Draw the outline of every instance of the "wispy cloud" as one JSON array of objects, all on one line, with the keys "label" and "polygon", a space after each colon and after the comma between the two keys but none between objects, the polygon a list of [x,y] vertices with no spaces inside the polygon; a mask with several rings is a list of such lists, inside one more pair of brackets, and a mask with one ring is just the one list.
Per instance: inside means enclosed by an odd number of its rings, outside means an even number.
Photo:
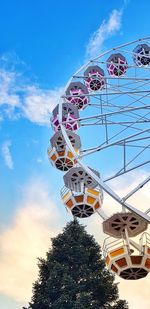
[{"label": "wispy cloud", "polygon": [[16,93],[18,92],[17,83],[18,76],[16,72],[8,71],[3,68],[0,67],[0,117],[2,121],[5,118],[16,118],[16,114],[13,112],[20,107],[20,99],[18,94]]},{"label": "wispy cloud", "polygon": [[4,70],[0,70],[0,105],[9,103],[8,104],[13,107],[18,106],[19,106],[19,100],[18,95],[14,92],[16,92],[16,73],[14,72],[8,72]]},{"label": "wispy cloud", "polygon": [[125,7],[130,3],[130,0],[123,0],[124,4],[124,8]]},{"label": "wispy cloud", "polygon": [[23,116],[32,122],[36,123],[37,124],[49,124],[49,120],[50,114],[53,109],[59,101],[60,97],[62,93],[62,88],[59,88],[51,90],[44,90],[38,87],[33,85],[34,86],[27,86],[24,91],[23,101],[21,107],[21,112]]},{"label": "wispy cloud", "polygon": [[[52,89],[45,89],[39,86],[38,84],[31,81],[27,83],[25,79],[18,69],[18,66],[23,63],[17,57],[10,54],[0,56],[0,118],[1,122],[4,118],[15,119],[22,117],[27,119],[30,121],[39,125],[48,125],[50,113],[58,102],[63,91],[63,87]],[[114,9],[109,16],[108,20],[104,20],[96,31],[92,35],[87,45],[86,52],[86,57],[94,57],[100,50],[105,40],[116,33],[121,28],[121,24],[123,9],[119,10]],[[11,65],[9,64],[11,59]]]},{"label": "wispy cloud", "polygon": [[62,92],[63,88],[47,89],[42,88],[38,84],[31,81],[26,82],[25,77],[19,72],[15,66],[15,59],[14,61],[13,70],[9,65],[9,59],[3,55],[0,59],[0,120],[7,118],[14,119],[22,117],[27,119],[32,122],[41,125],[45,125],[49,124],[49,117],[51,112],[56,104],[58,104],[59,99]]},{"label": "wispy cloud", "polygon": [[92,58],[93,57],[100,53],[102,46],[105,40],[116,33],[116,32],[120,30],[121,26],[122,19],[123,9],[119,10],[114,9],[111,13],[108,19],[109,20],[103,20],[99,27],[92,35],[87,45],[86,52],[87,56]]},{"label": "wispy cloud", "polygon": [[2,155],[6,165],[9,169],[13,169],[14,164],[13,161],[10,149],[11,145],[11,141],[9,140],[7,141],[5,141],[2,145]]},{"label": "wispy cloud", "polygon": [[[51,112],[55,106],[58,102],[63,91],[63,86],[55,89],[45,89],[41,87],[37,84],[33,82],[25,82],[25,79],[18,69],[19,66],[25,65],[16,55],[10,54],[5,54],[0,57],[0,108],[1,106],[0,115],[0,121],[6,118],[14,119],[18,118],[23,117],[36,124],[41,125],[45,125],[49,124],[49,116]],[[128,0],[124,0],[124,6],[120,10],[114,9],[111,13],[107,20],[103,20],[99,27],[91,36],[87,45],[86,50],[86,58],[92,58],[98,54],[101,50],[102,46],[107,39],[121,29],[123,12],[129,1]]]}]

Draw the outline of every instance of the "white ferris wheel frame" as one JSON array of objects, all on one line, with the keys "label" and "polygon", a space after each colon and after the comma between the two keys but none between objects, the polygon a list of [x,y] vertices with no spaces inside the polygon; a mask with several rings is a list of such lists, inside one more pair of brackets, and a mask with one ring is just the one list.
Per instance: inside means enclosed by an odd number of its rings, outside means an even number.
[{"label": "white ferris wheel frame", "polygon": [[[73,154],[77,162],[98,184],[101,188],[124,208],[136,214],[142,218],[147,222],[150,223],[150,216],[148,215],[150,212],[150,208],[149,208],[144,212],[134,207],[126,202],[129,198],[139,190],[146,184],[150,181],[150,176],[145,179],[145,180],[141,182],[132,190],[122,198],[111,189],[105,182],[111,179],[111,177],[108,179],[103,181],[99,176],[98,176],[85,164],[81,160],[84,155],[83,153],[79,154],[77,154],[72,145],[71,142],[68,137],[64,123],[62,120],[62,110],[63,98],[67,96],[63,95],[60,100],[59,103],[59,114],[58,114],[61,131],[64,138],[67,146],[69,149]],[[139,42],[140,43],[141,41],[150,39],[150,37],[146,37],[140,39],[123,44],[109,50],[99,55],[82,66],[73,76],[74,77],[79,74],[81,70],[82,70],[89,65],[90,65],[95,61],[101,57],[120,48]],[[99,147],[94,147],[96,148],[91,149],[86,152],[86,156],[87,155],[99,150]],[[102,211],[104,210],[99,210],[99,214],[104,220],[107,219],[107,215]],[[129,139],[134,136],[138,136],[145,131],[150,132],[150,128],[142,132],[138,133],[136,133],[127,137]],[[146,164],[150,163],[150,160],[149,160],[143,164],[141,164],[129,170],[130,171],[145,164]],[[72,76],[68,82],[64,90],[64,94],[72,80]],[[103,115],[94,115],[96,116],[92,116],[92,117],[99,118]],[[144,108],[150,108],[150,105],[148,105]],[[116,144],[116,142],[110,144],[109,147],[114,144]],[[138,108],[134,107],[136,108],[132,108],[132,110],[136,110]],[[130,79],[131,78],[126,77],[126,79]],[[128,92],[121,92],[123,94]],[[131,94],[132,92],[127,91]],[[145,81],[150,79],[145,79]],[[123,111],[128,111],[124,109]],[[146,92],[148,91],[144,91],[142,92]],[[135,80],[137,80],[136,77]],[[92,94],[89,95],[92,96]],[[119,142],[121,141],[120,139]],[[121,175],[120,173],[119,176]]]}]

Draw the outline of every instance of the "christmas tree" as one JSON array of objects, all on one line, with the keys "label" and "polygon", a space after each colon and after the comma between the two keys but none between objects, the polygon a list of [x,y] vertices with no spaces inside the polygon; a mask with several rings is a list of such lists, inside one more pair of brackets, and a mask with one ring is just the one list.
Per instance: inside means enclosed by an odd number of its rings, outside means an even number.
[{"label": "christmas tree", "polygon": [[52,239],[52,247],[47,254],[46,259],[38,259],[39,273],[38,280],[33,285],[33,296],[28,308],[37,309],[87,309],[91,308],[96,309],[127,309],[128,306],[125,300],[119,300],[118,289],[117,284],[114,283],[114,277],[105,267],[105,263],[101,256],[100,248],[92,236],[88,234],[83,226],[79,224],[77,220],[74,220],[64,228],[63,233]]}]

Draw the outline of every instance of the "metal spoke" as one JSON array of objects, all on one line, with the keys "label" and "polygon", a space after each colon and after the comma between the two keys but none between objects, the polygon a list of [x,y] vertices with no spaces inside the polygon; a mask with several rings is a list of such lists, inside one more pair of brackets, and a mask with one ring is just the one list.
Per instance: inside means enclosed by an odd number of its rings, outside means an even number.
[{"label": "metal spoke", "polygon": [[[136,179],[137,183],[136,187],[129,192],[122,198],[111,188],[112,180],[118,177],[123,181],[124,175],[141,168],[149,168],[150,158],[149,154],[150,148],[150,55],[146,49],[140,53],[135,51],[142,44],[148,44],[150,47],[150,37],[137,40],[119,46],[109,50],[99,55],[81,67],[73,76],[69,81],[59,104],[59,123],[66,147],[70,150],[76,163],[77,168],[82,168],[101,189],[112,197],[117,202],[121,205],[122,210],[135,213],[150,224],[149,208],[146,212],[141,211],[140,206],[127,204],[127,200],[146,185],[150,181],[150,176],[141,182],[140,179]],[[77,152],[70,141],[66,132],[67,128],[73,127],[74,117],[80,130],[78,134],[85,138],[85,143],[82,148]],[[85,99],[87,106],[81,106],[77,105],[77,100],[69,101],[72,94],[71,89],[70,93],[66,90],[70,83],[77,84],[83,85],[84,92],[74,92],[73,98]],[[70,113],[72,116],[69,121],[63,121],[69,117],[63,117],[63,103],[68,104],[74,104],[78,109],[78,113],[72,113],[72,108]],[[79,210],[75,209],[77,215],[81,217],[90,216],[92,212],[91,208],[84,204]],[[92,166],[89,168],[88,160],[91,162],[93,157],[93,164],[100,165],[101,169],[100,171],[102,179],[91,170]],[[89,71],[94,67],[98,66],[97,76],[94,71]],[[107,162],[110,169],[112,165],[112,172],[108,175],[107,167]],[[134,273],[131,268],[131,275],[137,277],[138,271]],[[78,178],[73,176],[71,182],[76,182]],[[108,216],[98,213],[104,219]],[[107,174],[107,178],[103,180],[103,174]],[[134,228],[135,225],[133,221],[130,225]],[[84,158],[86,163],[82,163]],[[142,274],[140,269],[139,276]],[[98,151],[100,159],[98,160]],[[86,129],[88,133],[86,137]],[[109,186],[105,183],[109,182]],[[130,274],[125,275],[130,277]]]}]

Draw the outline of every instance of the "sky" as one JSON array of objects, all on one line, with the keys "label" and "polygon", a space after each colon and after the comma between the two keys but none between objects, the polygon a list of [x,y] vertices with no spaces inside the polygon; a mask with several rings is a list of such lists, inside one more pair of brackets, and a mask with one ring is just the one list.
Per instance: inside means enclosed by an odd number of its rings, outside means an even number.
[{"label": "sky", "polygon": [[[2,0],[0,12],[0,142],[0,271],[0,309],[18,309],[27,304],[31,297],[32,283],[37,279],[37,257],[44,256],[50,245],[50,238],[56,236],[71,218],[64,208],[60,200],[60,189],[63,185],[62,174],[51,167],[47,157],[47,149],[49,145],[49,140],[53,133],[49,121],[52,110],[57,103],[65,85],[74,72],[88,59],[92,59],[97,54],[114,46],[143,37],[149,36],[149,18],[150,4],[148,0],[143,0],[142,6],[139,0],[91,1],[84,0],[68,1],[62,1],[40,0],[36,1]],[[149,292],[150,276],[138,282],[126,282],[120,280],[119,289],[121,297],[129,301],[130,309],[149,309]],[[95,215],[88,220],[84,220],[88,231],[94,235],[100,244],[103,238],[100,220]],[[138,196],[136,202],[148,204],[148,185],[142,195]],[[118,186],[121,195],[129,185],[126,178],[123,184],[118,181],[113,185]],[[141,178],[148,172],[142,170],[136,175]],[[113,202],[106,196],[106,204],[111,203],[113,208]]]}]

